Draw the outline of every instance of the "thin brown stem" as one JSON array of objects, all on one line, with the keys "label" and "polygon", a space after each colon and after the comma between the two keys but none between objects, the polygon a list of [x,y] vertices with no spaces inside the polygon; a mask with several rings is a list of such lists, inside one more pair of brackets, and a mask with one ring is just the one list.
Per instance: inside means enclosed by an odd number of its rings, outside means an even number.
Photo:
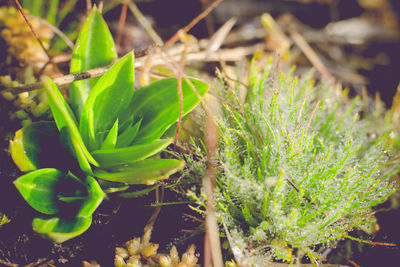
[{"label": "thin brown stem", "polygon": [[[298,192],[299,192],[299,189],[294,183],[283,171],[282,169],[281,171],[285,178],[288,183]],[[303,195],[303,198],[312,204],[314,204],[311,201],[307,196]]]},{"label": "thin brown stem", "polygon": [[216,124],[214,117],[218,111],[218,105],[216,101],[209,103],[207,111],[207,120],[205,132],[206,134],[206,145],[208,153],[207,169],[207,173],[205,177],[203,177],[203,186],[207,197],[206,212],[206,236],[204,246],[205,251],[210,251],[207,258],[205,254],[205,263],[210,262],[210,257],[214,267],[224,267],[222,258],[221,245],[219,235],[217,220],[215,212],[215,204],[214,193],[217,175],[214,164],[218,145]]},{"label": "thin brown stem", "polygon": [[320,103],[320,101],[319,99],[313,110],[309,119],[308,123],[306,127],[306,131],[308,130],[311,125],[312,120],[315,113]]},{"label": "thin brown stem", "polygon": [[[76,81],[81,80],[97,77],[101,76],[106,73],[108,69],[112,66],[112,64],[107,66],[96,68],[79,73],[74,74],[70,74],[60,77],[54,79],[55,84],[59,86],[69,84]],[[7,88],[1,91],[3,93],[10,92],[14,94],[18,94],[23,92],[27,92],[43,88],[43,82],[38,82],[36,83],[15,87]],[[147,54],[149,50],[156,46],[153,45],[143,50],[135,51],[135,57],[140,57]]]},{"label": "thin brown stem", "polygon": [[124,1],[121,8],[120,18],[119,19],[117,32],[115,42],[117,48],[117,52],[120,48],[120,45],[122,37],[122,34],[126,19],[127,11],[127,1],[125,0]]},{"label": "thin brown stem", "polygon": [[157,45],[162,46],[164,44],[162,40],[158,34],[155,31],[138,8],[136,4],[135,4],[133,0],[129,0],[128,2],[128,6],[131,11],[138,20],[140,24],[141,24],[148,34],[153,40]]},{"label": "thin brown stem", "polygon": [[294,30],[290,30],[290,36],[292,39],[296,44],[303,52],[313,65],[321,74],[324,78],[326,78],[331,85],[334,86],[337,84],[335,79],[330,73],[326,67],[316,53],[304,38],[304,37]]},{"label": "thin brown stem", "polygon": [[305,104],[306,101],[308,96],[308,93],[306,93],[303,100],[299,113],[296,123],[295,133],[297,131],[299,123],[300,123],[301,117]]},{"label": "thin brown stem", "polygon": [[[147,222],[145,227],[145,231],[146,233],[146,229],[152,228],[161,210],[162,205],[160,205],[156,207],[154,212],[150,218]],[[161,188],[161,193],[160,195],[159,188],[158,186],[155,191],[156,199],[156,203],[163,203],[164,197],[164,185],[162,185]]]},{"label": "thin brown stem", "polygon": [[[79,73],[74,74],[70,74],[57,78],[54,79],[55,84],[59,86],[69,84],[75,81],[92,78],[101,76],[102,75],[112,66],[110,64],[109,66],[97,68],[86,71]],[[27,92],[35,90],[40,89],[44,86],[42,82],[38,82],[36,83],[30,84],[22,86],[17,87],[9,88],[2,90],[2,93],[9,92],[16,94]]]},{"label": "thin brown stem", "polygon": [[37,33],[30,22],[18,0],[14,0],[14,2],[16,5],[19,11],[23,17],[30,29],[32,33],[36,39],[39,43],[41,47],[45,53],[48,57],[48,58],[51,62],[51,58],[49,54],[49,53],[40,39],[39,35]]},{"label": "thin brown stem", "polygon": [[36,16],[29,14],[27,14],[28,17],[33,18],[34,18],[44,24],[48,27],[66,43],[68,47],[72,50],[74,49],[74,45],[70,39],[59,29],[55,26],[50,23],[46,20]]},{"label": "thin brown stem", "polygon": [[187,47],[185,44],[184,50],[182,53],[182,57],[180,63],[179,68],[177,71],[178,86],[179,104],[180,104],[179,109],[179,115],[177,125],[177,127],[174,140],[174,151],[176,150],[176,146],[180,129],[182,120],[183,104],[183,100],[182,81],[182,77],[185,61],[187,51]]},{"label": "thin brown stem", "polygon": [[223,0],[216,0],[202,12],[187,25],[183,28],[179,30],[165,43],[165,47],[171,46],[179,40],[179,32],[182,31],[185,33],[186,33],[191,29],[200,21],[208,15],[214,8],[220,4]]}]

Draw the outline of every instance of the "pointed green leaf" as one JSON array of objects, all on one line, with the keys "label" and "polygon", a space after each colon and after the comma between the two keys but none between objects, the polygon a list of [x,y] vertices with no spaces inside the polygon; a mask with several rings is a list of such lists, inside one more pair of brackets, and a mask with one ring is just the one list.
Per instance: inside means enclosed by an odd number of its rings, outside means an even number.
[{"label": "pointed green leaf", "polygon": [[70,134],[73,138],[77,144],[87,160],[93,165],[98,166],[97,162],[93,158],[88,151],[82,139],[77,126],[76,120],[70,108],[67,104],[61,93],[58,89],[54,82],[49,77],[45,77],[43,81],[46,92],[48,97],[49,103],[54,119],[59,130],[65,127],[68,127]]},{"label": "pointed green leaf", "polygon": [[91,167],[86,157],[84,152],[79,144],[79,141],[72,135],[70,129],[67,127],[65,127],[61,129],[60,134],[60,138],[61,142],[64,146],[73,156],[78,162],[81,169],[86,173],[91,173],[92,171]]},{"label": "pointed green leaf", "polygon": [[63,196],[59,195],[57,196],[58,200],[59,200],[66,203],[73,203],[78,201],[82,201],[87,197],[81,196],[73,197],[67,196]]},{"label": "pointed green leaf", "polygon": [[[134,90],[134,58],[133,53],[128,53],[116,63],[101,77],[92,90],[82,110],[80,125],[80,131],[85,144],[87,144],[89,151],[99,149],[103,140],[99,140],[96,135],[96,133],[109,131],[115,121],[127,112],[126,110],[132,98]],[[120,119],[119,121],[121,124],[125,121]]]},{"label": "pointed green leaf", "polygon": [[105,171],[101,169],[94,169],[94,176],[106,180],[125,183],[130,184],[152,184],[157,181],[162,179],[166,179],[170,175],[180,170],[184,167],[184,162],[179,160],[173,159],[146,159],[148,160],[143,160],[129,164],[113,169],[109,171]]},{"label": "pointed green leaf", "polygon": [[100,179],[97,181],[105,194],[107,194],[124,191],[130,188],[130,186],[126,184],[117,182],[113,182]]},{"label": "pointed green leaf", "polygon": [[101,203],[102,202],[105,195],[104,193],[97,182],[93,177],[89,176],[87,176],[85,180],[85,181],[87,185],[88,195],[84,200],[82,204],[80,209],[77,214],[76,217],[87,217],[92,215],[93,213]]},{"label": "pointed green leaf", "polygon": [[[130,110],[127,114],[134,114],[135,116],[143,118],[139,132],[136,138],[139,139],[155,139],[160,138],[167,129],[178,120],[179,116],[180,105],[178,91],[178,82],[176,78],[168,78],[151,83],[151,85],[137,89],[130,105]],[[196,90],[197,95],[186,79],[182,79],[183,107],[182,114],[183,116],[189,112],[198,104],[200,100],[197,96],[203,97],[209,88],[208,84],[196,79],[191,79],[189,80]]]},{"label": "pointed green leaf", "polygon": [[[106,24],[98,10],[94,7],[87,18],[78,36],[73,53],[71,62],[70,73],[79,73],[91,69],[108,65],[115,59],[117,58],[117,54],[112,36]],[[98,80],[100,78],[90,78],[72,83],[70,89],[70,96],[72,108],[79,119],[83,107],[90,92]]]},{"label": "pointed green leaf", "polygon": [[113,166],[125,164],[130,163],[147,158],[160,152],[168,146],[173,141],[170,139],[161,139],[159,140],[155,140],[147,143],[135,145],[128,147],[112,149],[98,150],[93,151],[92,154],[93,156],[100,165],[101,168],[107,168]]},{"label": "pointed green leaf", "polygon": [[147,187],[147,188],[141,190],[137,190],[132,192],[126,192],[118,193],[117,196],[123,198],[136,198],[141,197],[145,195],[146,195],[160,186],[162,184],[155,184],[155,185]]},{"label": "pointed green leaf", "polygon": [[143,120],[140,120],[137,122],[131,127],[127,129],[121,134],[118,136],[116,146],[118,148],[122,147],[126,147],[132,144],[140,128],[141,122]]},{"label": "pointed green leaf", "polygon": [[133,116],[128,117],[130,118],[124,119],[122,123],[120,123],[119,130],[118,134],[120,135],[121,134],[127,130],[128,128],[132,127],[133,124],[135,120],[135,117]]},{"label": "pointed green leaf", "polygon": [[31,207],[40,212],[47,214],[56,214],[59,209],[57,205],[57,198],[55,188],[60,179],[64,176],[63,172],[56,169],[47,168],[49,169],[42,169],[31,172],[20,177],[14,181],[14,183],[18,190]]},{"label": "pointed green leaf", "polygon": [[101,149],[111,149],[115,148],[117,140],[118,132],[118,119],[117,119],[114,124],[110,131],[108,133],[101,147]]},{"label": "pointed green leaf", "polygon": [[43,235],[54,242],[61,243],[80,235],[86,231],[90,227],[92,220],[92,216],[87,217],[81,217],[70,220],[64,219],[57,217],[45,218],[47,217],[38,217],[34,219],[32,223],[33,229],[36,232]]}]

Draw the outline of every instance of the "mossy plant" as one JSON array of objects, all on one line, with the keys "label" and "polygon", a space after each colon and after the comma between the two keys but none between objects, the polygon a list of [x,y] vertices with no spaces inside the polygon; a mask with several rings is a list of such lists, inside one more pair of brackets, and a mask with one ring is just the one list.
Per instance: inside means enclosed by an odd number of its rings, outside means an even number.
[{"label": "mossy plant", "polygon": [[[221,97],[221,114],[217,118],[219,137],[216,201],[217,214],[221,224],[225,224],[232,239],[231,248],[242,252],[246,262],[256,264],[275,261],[297,263],[310,261],[316,265],[321,256],[316,251],[323,246],[335,246],[339,240],[350,236],[349,232],[354,228],[364,226],[374,221],[371,208],[387,199],[396,190],[387,180],[397,169],[391,160],[389,165],[390,152],[386,136],[376,136],[370,124],[360,119],[359,109],[362,102],[357,98],[350,100],[341,89],[321,85],[317,87],[309,74],[300,80],[292,74],[279,73],[270,60],[263,71],[259,70],[254,62],[250,66],[248,85],[243,94],[243,84],[230,87],[223,84],[217,89]],[[190,164],[186,174],[205,175],[205,167],[186,156]],[[202,152],[197,148],[196,153]]]}]

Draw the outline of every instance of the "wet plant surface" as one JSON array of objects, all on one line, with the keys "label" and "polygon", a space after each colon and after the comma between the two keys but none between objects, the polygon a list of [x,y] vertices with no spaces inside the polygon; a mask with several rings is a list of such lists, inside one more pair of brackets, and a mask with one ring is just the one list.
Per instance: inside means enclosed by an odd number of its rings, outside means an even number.
[{"label": "wet plant surface", "polygon": [[[393,107],[386,115],[387,124],[383,126],[383,118],[377,125],[379,134],[390,129],[398,129],[398,119],[395,115],[400,106],[392,101],[399,81],[395,71],[400,63],[398,51],[400,47],[398,27],[400,6],[397,0],[378,1],[381,5],[368,6],[368,1],[359,0],[323,1],[263,1],[255,0],[246,2],[225,0],[204,20],[199,22],[190,32],[197,38],[207,38],[234,14],[238,20],[231,33],[237,33],[244,29],[256,31],[263,27],[260,18],[263,13],[268,12],[273,16],[291,43],[287,50],[280,45],[280,36],[267,31],[257,35],[226,36],[217,60],[204,56],[195,62],[187,58],[186,67],[191,76],[204,78],[213,86],[216,80],[207,75],[215,76],[215,66],[227,72],[230,67],[234,66],[225,81],[229,81],[245,64],[239,63],[251,60],[251,56],[260,52],[254,45],[262,43],[262,53],[267,56],[279,51],[281,56],[280,71],[285,73],[292,64],[297,65],[296,74],[305,74],[311,66],[317,68],[314,78],[318,80],[326,78],[298,46],[286,19],[278,18],[281,14],[289,12],[294,17],[289,19],[289,24],[306,39],[337,81],[350,88],[350,96],[362,95],[364,86],[371,96],[380,91],[381,98],[388,108]],[[0,264],[11,266],[33,264],[30,266],[82,266],[83,261],[95,261],[102,266],[114,266],[115,247],[122,247],[126,241],[143,235],[144,227],[155,211],[157,204],[155,190],[138,198],[122,199],[110,194],[92,215],[92,224],[86,232],[61,244],[54,243],[43,238],[32,229],[32,219],[39,215],[26,203],[12,182],[24,174],[15,165],[10,156],[9,141],[13,139],[15,132],[28,123],[51,118],[47,103],[37,94],[31,98],[37,103],[33,106],[20,105],[28,98],[19,102],[0,99],[0,149],[0,212],[11,221],[0,227]],[[391,266],[400,260],[398,221],[400,217],[397,192],[391,200],[377,206],[375,229],[369,235],[359,229],[348,234],[367,241],[371,244],[363,244],[357,241],[343,240],[326,257],[329,263],[354,265],[351,260],[360,266]],[[168,188],[174,183],[182,180],[181,174],[174,174],[165,183],[163,204],[154,225],[151,242],[159,244],[159,251],[168,253],[174,244],[181,255],[192,242],[196,245],[196,253],[200,253],[198,264],[203,265],[204,227],[204,217],[187,206],[192,199],[182,195],[182,190]],[[188,1],[180,0],[168,1],[157,0],[153,1],[137,1],[137,7],[152,19],[154,28],[165,41],[214,1]],[[361,23],[368,23],[369,19],[379,26],[383,34],[388,26],[395,30],[394,35],[371,35],[360,44],[355,44],[349,39],[348,44],[325,32],[334,28],[336,22],[357,17]],[[148,48],[153,42],[130,13],[127,18],[117,55],[123,56],[133,48],[137,50]],[[39,69],[30,69],[14,55],[11,63],[5,59],[13,53],[3,50],[0,54],[1,62],[9,62],[0,65],[0,75],[8,75],[20,85],[37,81]],[[61,14],[57,13],[52,22],[73,39],[77,37],[78,17],[84,18],[85,1],[78,1],[60,22]],[[121,11],[121,4],[104,13],[104,17],[115,39],[118,34],[118,22]],[[196,131],[190,128],[190,117],[185,123],[179,140],[186,149],[178,150],[182,155],[192,148],[182,141]],[[56,36],[49,48],[72,54]],[[181,187],[198,193],[200,181],[187,180],[187,184],[182,183]],[[233,259],[227,241],[224,237],[224,260]],[[360,113],[364,115],[383,102],[368,101],[369,106]],[[246,54],[229,54],[230,50],[237,47],[250,49]],[[146,70],[136,73],[136,83],[146,81]],[[152,70],[157,74],[170,75],[171,70],[165,67]],[[58,64],[63,74],[69,73],[69,62]],[[1,39],[1,47],[12,47],[15,43]],[[146,185],[135,185],[129,192],[147,189]],[[193,43],[182,41],[187,47],[192,48]],[[398,154],[397,136],[393,144]],[[43,112],[37,105],[44,102]],[[175,149],[172,143],[168,148],[170,152]],[[162,157],[173,158],[168,152]],[[217,63],[220,58],[227,66]],[[195,121],[201,123],[196,112]],[[196,54],[197,48],[187,54]],[[304,258],[304,263],[310,263],[310,259]],[[5,1],[7,5],[12,5],[12,1]],[[4,30],[4,24],[0,24],[0,30]],[[201,51],[208,49],[199,45]],[[387,14],[387,19],[382,18],[382,14]],[[164,10],[170,10],[167,17]],[[391,12],[385,13],[391,6]],[[53,16],[47,16],[50,22]],[[143,85],[136,84],[135,89]],[[241,218],[245,221],[252,218]],[[113,120],[109,126],[115,125]],[[52,72],[47,69],[47,75]]]}]

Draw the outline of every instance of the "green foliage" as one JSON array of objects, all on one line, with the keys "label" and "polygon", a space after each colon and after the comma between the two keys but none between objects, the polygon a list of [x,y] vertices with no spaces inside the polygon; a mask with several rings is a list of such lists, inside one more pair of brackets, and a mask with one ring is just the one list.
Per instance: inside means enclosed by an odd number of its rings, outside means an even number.
[{"label": "green foliage", "polygon": [[[70,69],[70,73],[77,73],[98,67],[101,67],[110,64],[113,60],[117,58],[117,54],[112,36],[105,22],[96,7],[94,7],[85,22],[80,32],[74,48]],[[70,89],[70,93],[71,105],[76,115],[79,119],[84,104],[91,90],[99,79],[100,78],[92,78],[79,81],[72,83]]]},{"label": "green foliage", "polygon": [[[100,78],[76,82],[70,86],[71,108],[53,81],[46,76],[43,81],[54,122],[37,122],[18,131],[10,145],[11,155],[19,168],[28,173],[18,178],[15,182],[16,187],[27,202],[37,211],[55,217],[42,217],[34,219],[32,228],[56,242],[62,242],[81,234],[90,226],[92,214],[101,203],[105,195],[104,191],[117,192],[128,189],[126,185],[151,184],[172,174],[184,167],[184,162],[180,160],[153,158],[173,142],[170,138],[160,139],[168,129],[178,121],[180,109],[177,78],[171,78],[156,82],[134,91],[134,53],[128,53],[116,63]],[[113,40],[108,28],[99,12],[94,8],[89,15],[79,35],[71,63],[71,72],[74,73],[109,64],[116,56]],[[197,105],[208,89],[207,83],[194,79],[184,79],[182,83],[183,99],[182,115],[186,114]],[[105,188],[101,188],[96,178],[118,183],[102,183]],[[131,191],[123,197],[134,196]]]},{"label": "green foliage", "polygon": [[92,221],[92,216],[88,217],[80,217],[73,220],[67,218],[63,219],[58,217],[38,217],[34,219],[32,225],[34,230],[45,237],[46,237],[55,242],[60,243],[64,242],[81,234],[87,230],[90,226]]},{"label": "green foliage", "polygon": [[87,230],[91,223],[92,214],[101,203],[105,195],[95,179],[89,176],[82,181],[71,173],[64,173],[59,170],[51,168],[43,168],[28,173],[18,178],[14,183],[17,188],[29,205],[38,211],[47,215],[54,215],[58,217],[38,217],[33,220],[33,229],[56,242],[63,242],[69,239],[77,236]]},{"label": "green foliage", "polygon": [[59,26],[67,14],[71,12],[73,8],[77,1],[78,0],[70,0],[64,1],[61,9],[59,11],[59,0],[22,0],[22,6],[30,11],[33,15],[41,17],[46,19],[51,25]]},{"label": "green foliage", "polygon": [[[358,111],[361,105],[359,99],[349,100],[339,88],[315,87],[310,75],[299,80],[290,73],[286,75],[281,73],[278,77],[271,73],[271,61],[267,64],[263,72],[258,71],[253,61],[249,75],[249,83],[244,101],[240,101],[237,96],[243,95],[243,87],[237,85],[231,90],[224,90],[224,84],[219,92],[224,100],[221,104],[222,114],[218,119],[219,133],[217,196],[217,215],[227,226],[236,246],[244,250],[251,243],[253,262],[280,260],[293,263],[297,249],[312,259],[319,258],[315,250],[316,245],[332,246],[345,237],[353,228],[366,224],[374,218],[370,216],[371,208],[387,199],[395,190],[387,180],[395,171],[395,166],[388,166],[389,150],[385,136],[379,137],[360,118]],[[205,169],[198,166],[194,160],[189,160],[189,172],[205,175]]]}]

